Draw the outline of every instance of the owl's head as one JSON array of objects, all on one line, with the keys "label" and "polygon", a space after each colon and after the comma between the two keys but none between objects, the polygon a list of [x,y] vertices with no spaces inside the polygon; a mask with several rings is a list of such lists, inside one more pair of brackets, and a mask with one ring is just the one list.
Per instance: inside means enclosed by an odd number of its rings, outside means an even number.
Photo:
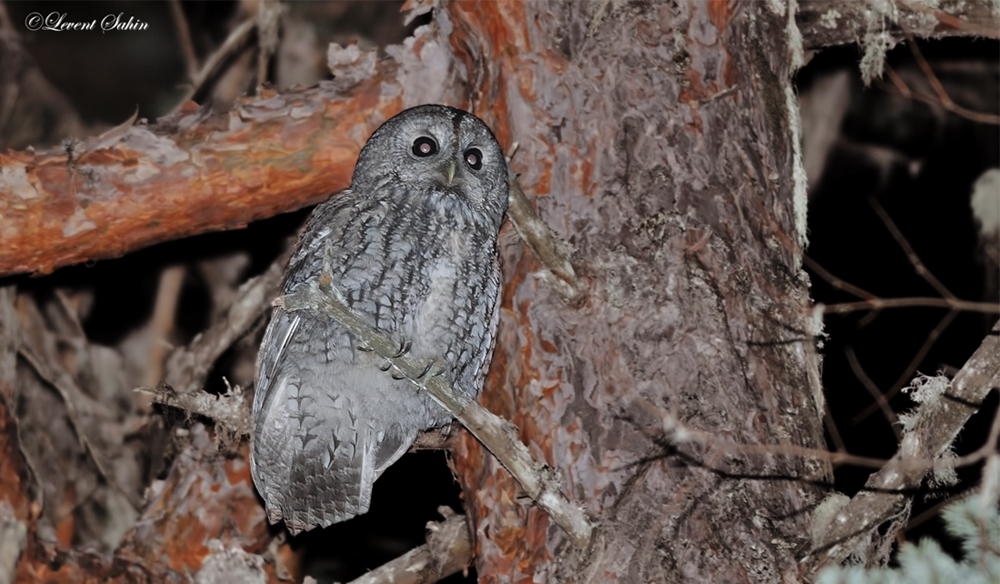
[{"label": "owl's head", "polygon": [[[360,153],[352,180],[352,191],[364,190],[379,196],[437,197],[435,204],[453,206],[457,210],[478,215],[499,227],[507,207],[508,193],[508,172],[503,153],[491,130],[475,115],[455,108],[439,105],[423,105],[405,110],[387,121],[374,132]],[[389,181],[405,189],[385,188]]]}]

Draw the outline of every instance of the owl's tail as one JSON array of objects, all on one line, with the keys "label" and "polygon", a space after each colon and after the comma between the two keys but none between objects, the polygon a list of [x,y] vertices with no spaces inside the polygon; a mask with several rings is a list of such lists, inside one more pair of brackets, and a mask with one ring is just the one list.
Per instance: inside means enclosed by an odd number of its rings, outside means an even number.
[{"label": "owl's tail", "polygon": [[251,458],[251,469],[254,482],[265,501],[268,518],[273,523],[283,520],[292,534],[318,527],[324,527],[366,513],[370,507],[373,484],[380,474],[408,449],[415,437],[403,435],[397,424],[388,431],[377,431],[366,423],[358,433],[344,419],[344,424],[338,426],[328,422],[311,429],[305,436],[286,432],[279,436],[255,436]]},{"label": "owl's tail", "polygon": [[[323,320],[294,316],[276,308],[259,356],[251,453],[251,471],[254,483],[264,500],[269,520],[273,523],[283,519],[293,534],[316,527],[324,527],[369,511],[373,483],[385,468],[405,453],[414,440],[419,423],[412,421],[400,424],[413,409],[391,385],[389,376],[373,365],[354,366],[349,337]],[[291,350],[298,358],[285,358]]]},{"label": "owl's tail", "polygon": [[[268,518],[273,523],[283,520],[292,534],[346,520],[368,511],[376,473],[368,439],[362,439],[349,427],[336,428],[323,424],[304,435],[256,436],[250,461],[254,482],[265,501]],[[328,434],[325,440],[318,436]]]}]

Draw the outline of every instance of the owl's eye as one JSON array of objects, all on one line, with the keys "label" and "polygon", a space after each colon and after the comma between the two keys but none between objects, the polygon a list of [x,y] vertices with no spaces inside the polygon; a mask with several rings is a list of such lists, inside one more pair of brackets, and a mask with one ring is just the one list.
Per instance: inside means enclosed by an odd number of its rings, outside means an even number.
[{"label": "owl's eye", "polygon": [[482,154],[480,150],[476,148],[470,148],[464,152],[465,159],[469,166],[474,170],[478,170],[482,168]]},{"label": "owl's eye", "polygon": [[426,157],[438,153],[438,145],[434,139],[426,136],[421,136],[416,139],[413,144],[412,149],[413,154],[419,157]]}]

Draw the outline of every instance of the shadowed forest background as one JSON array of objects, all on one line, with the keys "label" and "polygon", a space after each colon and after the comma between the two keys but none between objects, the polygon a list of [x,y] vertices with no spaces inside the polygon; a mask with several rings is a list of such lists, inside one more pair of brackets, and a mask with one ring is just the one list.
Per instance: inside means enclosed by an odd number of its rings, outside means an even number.
[{"label": "shadowed forest background", "polygon": [[[15,366],[35,382],[17,390],[15,409],[20,440],[37,484],[35,500],[45,501],[37,523],[38,536],[63,548],[110,554],[139,518],[147,491],[166,478],[193,441],[215,440],[227,461],[246,455],[239,438],[183,411],[157,404],[131,388],[157,386],[164,378],[171,350],[189,344],[221,316],[245,281],[264,273],[287,253],[311,207],[251,223],[244,228],[169,241],[110,259],[62,267],[49,274],[15,274],[0,278],[0,287],[13,287],[22,334],[34,339],[33,349],[20,353]],[[950,38],[905,41],[886,53],[887,73],[865,88],[858,67],[863,52],[855,43],[811,52],[793,79],[802,117],[805,168],[809,174],[807,270],[813,302],[829,306],[859,300],[851,285],[883,298],[939,297],[942,287],[961,300],[995,304],[1000,299],[998,233],[975,215],[971,201],[977,184],[993,202],[985,217],[1000,222],[1000,179],[985,173],[1000,164],[1000,47],[995,39]],[[151,123],[176,111],[187,98],[215,113],[229,112],[238,96],[254,95],[262,74],[269,91],[306,87],[331,78],[327,49],[330,42],[369,50],[399,44],[433,18],[429,12],[404,25],[403,2],[292,2],[285,5],[273,55],[260,70],[258,40],[254,32],[228,52],[197,88],[190,83],[240,24],[258,9],[256,1],[153,3],[2,2],[6,15],[0,30],[0,152],[53,148],[72,152],[77,140],[111,131],[134,115]],[[826,313],[818,342],[827,415],[824,435],[828,449],[884,460],[898,449],[898,415],[915,407],[903,389],[918,374],[956,373],[997,323],[996,312],[927,305]],[[409,452],[377,481],[369,514],[289,541],[274,540],[282,526],[254,533],[268,553],[322,582],[348,582],[424,543],[426,522],[437,520],[440,505],[464,513],[462,489],[445,451]],[[910,519],[895,532],[897,542],[933,537],[959,558],[959,544],[944,533],[938,512],[944,503],[977,487],[983,471],[982,461],[957,469],[957,483],[923,486],[914,495]],[[205,392],[225,394],[228,384],[252,387],[255,355],[267,319],[262,316],[216,360],[203,385]],[[80,21],[120,12],[150,24],[143,31],[28,31],[22,23],[34,11],[63,12]],[[129,388],[114,395],[87,395],[73,407],[52,359],[68,371],[81,364],[86,354],[86,375],[116,378],[104,387]],[[1000,401],[994,389],[953,444],[958,457],[977,451],[988,438]],[[855,496],[874,469],[834,464],[831,481],[819,480],[820,489]],[[119,440],[114,456],[131,460],[115,466],[113,479],[102,465],[101,443]],[[905,90],[933,96],[937,82],[962,111],[919,100]],[[941,287],[920,275],[908,258],[907,245]],[[442,582],[477,582],[475,566]],[[507,225],[501,245],[521,245],[514,230]],[[922,65],[927,63],[936,77],[932,82]],[[115,419],[114,437],[104,423]],[[889,395],[882,408],[874,396]],[[100,411],[78,403],[101,403]]]}]

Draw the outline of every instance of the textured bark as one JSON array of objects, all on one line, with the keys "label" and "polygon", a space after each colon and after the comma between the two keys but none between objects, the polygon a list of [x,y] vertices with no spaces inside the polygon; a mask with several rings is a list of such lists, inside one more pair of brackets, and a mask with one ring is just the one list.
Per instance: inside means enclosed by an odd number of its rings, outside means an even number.
[{"label": "textured bark", "polygon": [[[438,47],[417,43],[401,47],[394,61],[377,62],[371,54],[341,71],[340,81],[278,94],[271,91],[258,99],[243,98],[233,111],[213,117],[190,101],[180,112],[154,125],[132,125],[133,119],[99,137],[67,141],[61,149],[0,153],[0,276],[24,272],[44,274],[64,265],[116,257],[161,242],[206,232],[240,228],[249,222],[317,203],[348,183],[358,151],[372,130],[406,104],[439,101],[463,102],[454,92],[455,75],[468,76],[471,70],[475,84],[483,80],[479,71],[487,63],[473,63],[470,71],[450,71],[439,59]],[[902,39],[906,30],[918,36],[977,35],[997,37],[998,18],[987,1],[945,3],[938,9],[892,3],[899,11],[899,25],[891,22],[891,13],[875,14],[867,2],[804,0],[796,17],[806,49],[862,41],[867,33],[886,30],[892,38]],[[611,32],[604,18],[615,13],[614,4],[598,2],[575,35],[596,39],[598,31]],[[659,14],[672,11],[663,5],[643,28],[630,31],[619,42],[647,43],[658,31]],[[545,40],[557,54],[568,46],[569,35]],[[684,54],[670,67],[685,70]],[[713,12],[726,12],[721,3],[709,3]]]},{"label": "textured bark", "polygon": [[[801,560],[810,553],[809,518],[820,493],[803,479],[824,479],[829,470],[821,464],[791,457],[738,455],[667,440],[662,427],[667,417],[736,443],[822,448],[822,406],[806,278],[799,264],[804,233],[795,109],[792,88],[794,22],[780,2],[458,2],[441,5],[432,23],[382,61],[355,49],[331,50],[337,81],[243,102],[231,113],[213,117],[190,107],[157,126],[126,126],[63,150],[0,154],[0,274],[50,271],[61,265],[116,256],[167,239],[227,228],[309,204],[346,185],[359,148],[378,124],[404,107],[434,101],[472,110],[490,123],[503,147],[521,143],[512,165],[529,200],[565,244],[550,248],[569,255],[584,286],[567,295],[554,275],[511,236],[506,238],[504,303],[498,348],[481,403],[516,424],[533,455],[557,469],[566,495],[580,504],[598,526],[589,549],[578,550],[548,516],[525,499],[509,474],[466,432],[455,446],[454,467],[464,487],[479,574],[484,582],[798,582]],[[0,289],[0,492],[29,533],[18,571],[20,581],[186,581],[212,552],[212,539],[259,554],[273,543],[242,458],[219,455],[203,427],[196,425],[167,478],[148,493],[139,522],[112,557],[73,551],[38,540],[35,524],[41,512],[12,409],[19,349],[13,289]],[[838,38],[806,28],[805,47],[856,40],[858,21]],[[210,367],[174,361],[166,375],[188,380]],[[803,2],[798,23],[827,25],[816,2]],[[951,31],[917,27],[915,33]]]},{"label": "textured bark", "polygon": [[688,425],[744,443],[822,446],[820,386],[808,319],[807,281],[799,269],[800,239],[793,204],[794,132],[788,96],[792,49],[788,44],[787,15],[765,3],[669,5],[653,3],[587,14],[573,3],[452,4],[447,15],[455,30],[450,46],[474,75],[473,102],[490,117],[501,141],[516,137],[522,146],[512,165],[547,223],[574,248],[573,260],[592,286],[585,306],[567,307],[545,280],[536,261],[519,246],[506,247],[504,306],[497,354],[482,403],[514,422],[534,454],[561,471],[564,487],[600,523],[590,550],[578,553],[544,513],[519,500],[516,485],[472,438],[459,443],[455,460],[476,535],[479,573],[484,582],[519,582],[541,577],[560,582],[788,582],[797,580],[797,559],[808,551],[808,516],[816,491],[795,478],[825,476],[822,466],[771,458],[710,460],[687,446],[676,452],[661,442],[660,419],[672,412]]},{"label": "textured bark", "polygon": [[[122,444],[123,426],[136,424],[133,416],[120,421],[76,387],[79,380],[88,393],[103,388],[84,358],[65,348],[93,349],[64,333],[60,336],[67,361],[87,372],[71,376],[60,359],[48,354],[40,361],[51,369],[44,377],[64,386],[60,396],[34,379],[38,372],[15,364],[45,345],[36,338],[52,335],[24,313],[33,314],[22,305],[19,318],[13,287],[0,288],[0,502],[9,506],[15,520],[24,525],[25,541],[16,570],[16,582],[85,583],[155,583],[188,582],[211,552],[212,541],[238,546],[252,553],[263,554],[272,543],[263,511],[251,482],[245,447],[235,455],[220,453],[203,425],[194,425],[168,476],[147,489],[141,515],[112,554],[73,548],[82,539],[95,548],[94,522],[83,520],[78,507],[85,507],[89,499],[103,499],[104,492],[90,475],[95,474],[123,495],[131,494],[128,447]],[[153,466],[159,462],[161,454],[152,438],[140,446]],[[57,513],[49,522],[48,534],[43,534],[41,515]],[[274,563],[266,566],[272,582],[278,580]],[[0,550],[10,553],[11,542],[0,538]],[[278,558],[287,547],[274,546]],[[119,388],[119,395],[136,395]],[[75,444],[79,450],[70,450],[65,443]]]},{"label": "textured bark", "polygon": [[396,66],[389,61],[376,68],[372,59],[369,79],[359,85],[331,82],[309,89],[244,100],[228,114],[210,117],[193,104],[155,126],[127,125],[61,150],[0,153],[0,241],[0,275],[24,272],[47,273],[58,267],[87,260],[107,259],[163,241],[211,231],[244,227],[249,222],[317,203],[348,184],[359,149],[379,124],[402,108],[401,90],[392,75]]},{"label": "textured bark", "polygon": [[905,40],[907,34],[924,38],[941,38],[949,36],[981,36],[1000,39],[1000,16],[993,3],[987,0],[947,0],[935,3],[915,1],[909,2],[870,0],[800,0],[796,20],[802,34],[804,48],[813,49],[846,44],[863,42],[868,35],[885,31],[896,41]]}]

